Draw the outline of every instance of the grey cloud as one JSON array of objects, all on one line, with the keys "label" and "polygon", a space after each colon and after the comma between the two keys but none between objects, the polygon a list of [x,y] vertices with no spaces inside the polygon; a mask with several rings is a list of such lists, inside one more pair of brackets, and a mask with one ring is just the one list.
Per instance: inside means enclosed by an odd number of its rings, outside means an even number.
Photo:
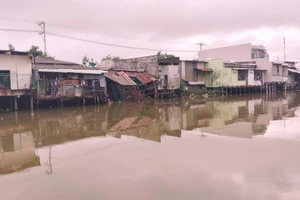
[{"label": "grey cloud", "polygon": [[[200,35],[211,35],[222,38],[233,32],[238,32],[258,28],[296,27],[300,18],[300,13],[298,9],[300,2],[292,0],[275,0],[271,2],[258,0],[215,0],[207,1],[191,0],[187,1],[179,0],[126,0],[122,1],[114,0],[47,0],[32,0],[22,1],[12,0],[1,2],[0,16],[5,16],[37,21],[41,20],[80,28],[96,30],[102,32],[110,32],[127,35],[132,35],[161,40],[177,40],[184,41],[189,37]],[[54,55],[61,59],[68,59],[78,62],[85,53],[99,60],[104,56],[109,54],[124,57],[147,55],[156,53],[152,52],[122,49],[79,42],[48,36],[48,47],[50,54]],[[118,43],[123,45],[162,49],[172,49],[195,50],[197,46],[154,42],[150,43],[142,40],[135,40],[96,34],[59,27],[48,24],[46,29],[50,31],[110,43]],[[5,48],[8,43],[13,43],[19,50],[25,50],[32,44],[42,46],[42,41],[38,35],[34,36],[6,33],[0,32],[0,37],[7,40],[0,40],[0,48]],[[28,23],[14,23],[2,27],[29,29],[38,29],[37,25]],[[211,43],[208,48],[231,44],[225,41]],[[237,42],[256,42],[257,39],[247,37]],[[277,51],[280,47],[268,43],[267,49]],[[180,56],[191,58],[195,58],[195,53],[185,54],[181,53]],[[290,47],[294,54],[300,50],[300,45]],[[0,17],[0,27],[3,22]]]},{"label": "grey cloud", "polygon": [[49,1],[29,0],[25,2],[16,1],[2,3],[1,13],[14,14],[20,17],[24,17],[36,20],[46,20],[58,23],[69,24],[75,26],[98,29],[99,30],[135,34],[151,33],[158,37],[184,37],[215,32],[223,32],[225,33],[263,27],[296,26],[300,17],[298,10],[300,2],[292,0],[275,0],[271,2],[258,0],[246,0],[242,1],[238,0],[220,0],[202,1],[192,0],[188,1],[178,0],[166,0],[162,1],[154,0],[131,0],[119,1],[115,0],[89,1],[71,0],[63,1],[55,0]]}]

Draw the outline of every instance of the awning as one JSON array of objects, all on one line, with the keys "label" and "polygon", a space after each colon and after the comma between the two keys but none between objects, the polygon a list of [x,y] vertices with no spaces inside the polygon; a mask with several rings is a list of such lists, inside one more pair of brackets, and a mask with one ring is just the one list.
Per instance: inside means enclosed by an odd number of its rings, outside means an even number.
[{"label": "awning", "polygon": [[288,69],[289,72],[296,73],[300,74],[300,70],[299,72],[297,69]]},{"label": "awning", "polygon": [[248,70],[253,68],[231,68],[234,70]]},{"label": "awning", "polygon": [[267,69],[254,69],[254,71],[267,71]]},{"label": "awning", "polygon": [[107,73],[107,71],[97,70],[87,70],[71,69],[38,69],[38,72],[42,72],[55,73],[66,73],[83,74],[102,74]]},{"label": "awning", "polygon": [[213,72],[213,70],[211,69],[205,69],[201,68],[197,68],[195,69],[203,72]]}]

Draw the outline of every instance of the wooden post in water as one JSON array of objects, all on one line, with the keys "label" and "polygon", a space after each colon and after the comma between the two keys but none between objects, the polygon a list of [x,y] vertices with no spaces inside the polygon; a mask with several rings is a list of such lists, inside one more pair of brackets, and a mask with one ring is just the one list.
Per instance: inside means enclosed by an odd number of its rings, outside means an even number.
[{"label": "wooden post in water", "polygon": [[28,98],[29,97],[25,96],[25,108],[27,111],[29,106],[28,105]]},{"label": "wooden post in water", "polygon": [[14,110],[17,111],[18,109],[17,97],[14,97]]},{"label": "wooden post in water", "polygon": [[7,97],[9,98],[10,106],[10,111],[14,110],[13,109],[13,97]]},{"label": "wooden post in water", "polygon": [[34,109],[33,106],[34,108],[33,103],[33,96],[30,96],[30,109],[33,110]]}]

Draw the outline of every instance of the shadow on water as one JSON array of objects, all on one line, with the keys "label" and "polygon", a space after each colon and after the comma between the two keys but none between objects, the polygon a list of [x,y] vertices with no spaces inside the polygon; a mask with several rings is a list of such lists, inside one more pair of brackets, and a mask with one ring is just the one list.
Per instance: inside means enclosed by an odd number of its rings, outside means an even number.
[{"label": "shadow on water", "polygon": [[[271,123],[275,121],[282,121],[291,118],[297,119],[298,106],[300,102],[300,96],[293,93],[289,94],[279,94],[275,97],[267,98],[264,96],[256,96],[222,97],[214,99],[205,100],[196,100],[182,99],[174,101],[162,101],[143,103],[114,104],[102,106],[78,107],[42,110],[32,113],[28,111],[12,113],[0,113],[0,174],[6,174],[21,170],[41,164],[38,154],[38,148],[48,146],[50,155],[52,145],[94,136],[122,138],[122,136],[132,136],[156,142],[161,142],[161,136],[181,137],[181,130],[193,130],[213,134],[227,136],[247,138],[251,138],[256,135],[263,135],[268,132]],[[51,155],[49,156],[47,173],[52,174],[51,161]],[[288,130],[287,126],[284,130]]]}]

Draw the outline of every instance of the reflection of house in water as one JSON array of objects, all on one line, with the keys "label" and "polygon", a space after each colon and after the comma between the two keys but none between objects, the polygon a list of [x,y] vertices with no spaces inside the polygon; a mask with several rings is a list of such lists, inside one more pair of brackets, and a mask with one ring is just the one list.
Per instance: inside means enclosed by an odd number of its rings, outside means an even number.
[{"label": "reflection of house in water", "polygon": [[[32,132],[22,132],[18,133],[12,133],[1,136],[0,132],[0,151],[1,149],[0,157],[0,174],[5,174],[10,173],[32,167],[40,165],[40,161],[38,156],[36,155]],[[2,130],[3,132],[8,130]]]},{"label": "reflection of house in water", "polygon": [[271,121],[283,119],[283,116],[290,117],[295,116],[294,112],[291,108],[289,111],[289,105],[294,102],[295,96],[291,95],[289,99],[283,99],[279,97],[271,100],[265,100],[259,97],[249,100],[246,98],[218,101],[208,101],[204,104],[199,104],[196,106],[191,106],[187,111],[182,114],[182,121],[183,129],[188,130],[192,130],[197,128],[201,128],[205,132],[219,135],[250,138],[255,135],[264,134],[266,131]]},{"label": "reflection of house in water", "polygon": [[[260,116],[266,113],[272,113],[264,107],[269,104],[260,98],[248,100],[245,97],[240,99],[235,99],[231,100],[229,99],[221,101],[207,101],[205,104],[191,105],[187,111],[182,114],[182,121],[183,129],[188,130],[192,130],[197,128],[201,128],[204,132],[221,135],[227,136],[242,137],[251,137],[254,135],[261,134],[265,133],[268,124],[262,123],[258,120]],[[271,119],[267,119],[268,123]]]},{"label": "reflection of house in water", "polygon": [[205,104],[204,103],[192,104],[190,105],[187,101],[187,106],[186,111],[182,113],[182,128],[185,130],[193,130],[195,127],[200,128],[208,126],[208,120],[211,118],[213,118],[213,114],[207,109]]},{"label": "reflection of house in water", "polygon": [[159,115],[159,119],[163,127],[163,133],[165,133],[168,135],[179,137],[181,136],[181,111],[180,107],[170,106],[167,107],[158,109]]},{"label": "reflection of house in water", "polygon": [[73,110],[64,111],[64,113],[56,112],[58,113],[51,113],[51,117],[44,115],[40,114],[40,118],[38,121],[38,132],[37,139],[39,146],[55,144],[64,143],[62,142],[69,141],[79,139],[87,137],[94,136],[106,135],[107,124],[106,120],[107,116],[107,111],[106,107],[100,107],[95,110],[91,108],[83,112],[80,109],[78,112]]},{"label": "reflection of house in water", "polygon": [[161,136],[165,134],[170,136],[181,137],[181,112],[180,107],[166,106],[168,107],[155,107],[151,105],[137,104],[133,105],[122,106],[120,105],[114,105],[109,108],[109,116],[108,120],[109,124],[108,134],[119,138],[123,135],[133,136],[144,139],[159,142],[161,141]]},{"label": "reflection of house in water", "polygon": [[144,117],[131,117],[122,119],[121,121],[116,124],[110,129],[108,134],[118,138],[121,138],[122,135],[132,136],[148,140],[157,141],[155,142],[160,142],[161,134],[159,127],[159,125],[156,120],[146,116],[142,116]]}]

